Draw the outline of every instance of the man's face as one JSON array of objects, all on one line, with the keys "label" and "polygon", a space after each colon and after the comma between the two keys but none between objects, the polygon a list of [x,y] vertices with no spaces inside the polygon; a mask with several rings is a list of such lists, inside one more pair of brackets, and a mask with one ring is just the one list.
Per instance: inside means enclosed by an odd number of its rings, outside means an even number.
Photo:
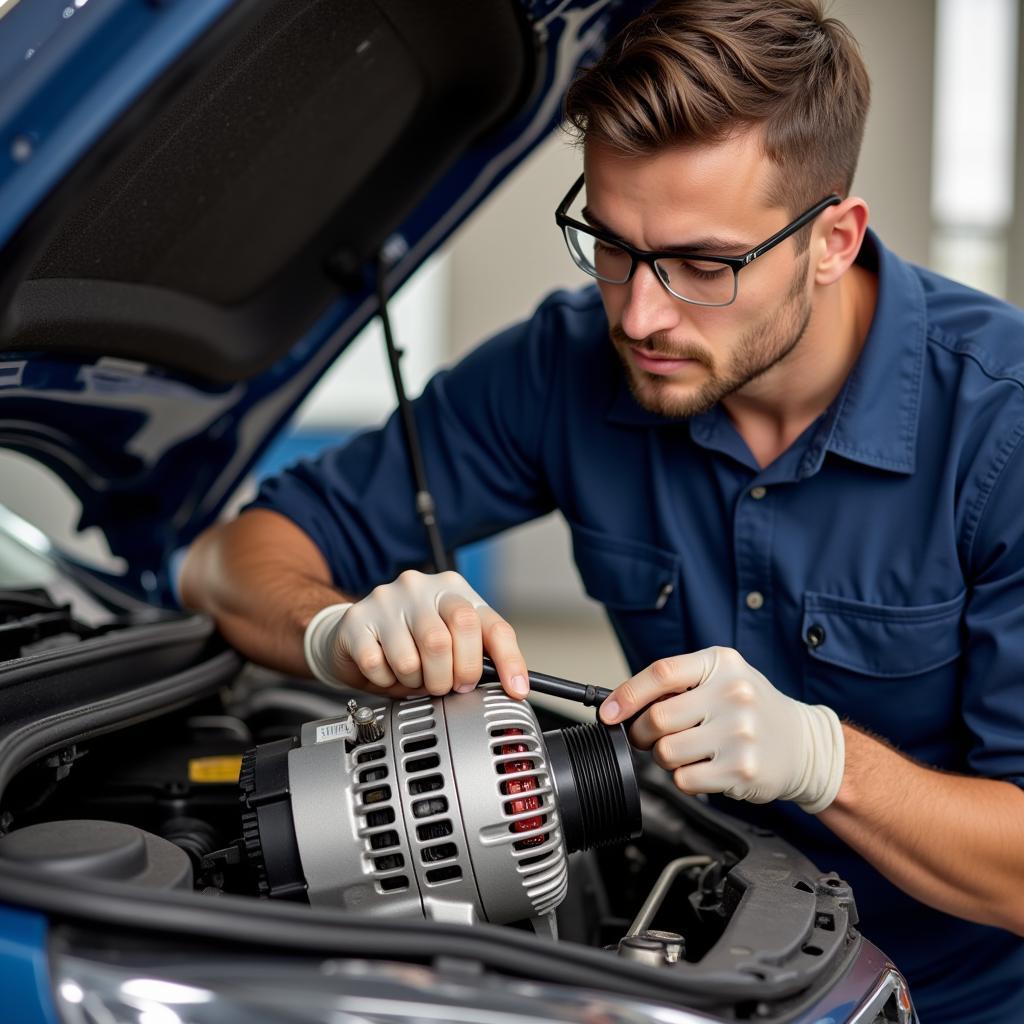
[{"label": "man's face", "polygon": [[[780,364],[797,345],[809,321],[811,310],[808,282],[809,257],[791,237],[741,272],[735,303],[721,307],[703,307],[684,302],[666,292],[649,266],[638,264],[632,281],[619,285],[599,282],[613,344],[624,365],[633,394],[642,406],[661,415],[684,417],[699,414]],[[766,206],[765,194],[773,169],[752,133],[719,144],[681,147],[642,158],[624,158],[597,144],[588,144],[585,157],[586,203],[584,218],[636,247],[649,250],[676,249],[731,256],[743,254],[785,226],[793,214],[781,208]]]}]

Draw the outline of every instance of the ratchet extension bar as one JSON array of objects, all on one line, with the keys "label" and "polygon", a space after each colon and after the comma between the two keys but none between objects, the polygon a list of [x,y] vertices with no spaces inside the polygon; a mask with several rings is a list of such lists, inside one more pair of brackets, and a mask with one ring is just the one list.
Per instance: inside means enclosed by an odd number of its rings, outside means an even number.
[{"label": "ratchet extension bar", "polygon": [[[603,687],[568,680],[542,673],[530,671],[528,677],[531,690],[541,693],[570,700],[588,707],[597,707],[613,692]],[[499,681],[498,673],[491,659],[484,657],[482,681]]]}]

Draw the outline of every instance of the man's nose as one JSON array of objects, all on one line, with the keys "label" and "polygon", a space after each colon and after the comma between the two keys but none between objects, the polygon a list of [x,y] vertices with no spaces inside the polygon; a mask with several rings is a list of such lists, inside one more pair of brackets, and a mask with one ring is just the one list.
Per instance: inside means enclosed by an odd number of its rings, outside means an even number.
[{"label": "man's nose", "polygon": [[657,277],[653,267],[639,262],[631,280],[626,286],[626,299],[620,318],[621,327],[629,337],[640,340],[660,332],[670,331],[679,325],[683,303],[668,293]]}]

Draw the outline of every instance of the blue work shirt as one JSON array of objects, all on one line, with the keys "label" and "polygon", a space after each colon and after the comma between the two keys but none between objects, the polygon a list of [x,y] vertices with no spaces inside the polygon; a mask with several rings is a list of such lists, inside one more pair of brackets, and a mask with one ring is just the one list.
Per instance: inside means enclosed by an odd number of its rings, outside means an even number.
[{"label": "blue work shirt", "polygon": [[[1013,307],[906,263],[869,233],[858,260],[879,275],[878,301],[870,332],[856,366],[831,407],[770,465],[761,469],[721,407],[683,421],[641,409],[628,390],[596,289],[554,293],[529,320],[505,331],[430,382],[414,408],[444,541],[455,548],[557,509],[569,523],[576,563],[588,595],[604,605],[634,672],[665,656],[715,645],[734,647],[783,692],[801,701],[826,704],[928,766],[1024,785],[1024,365],[1024,315]],[[835,870],[853,885],[864,931],[907,973],[924,1022],[1017,1024],[1024,1020],[1024,940],[1004,930],[972,923],[926,907],[891,884],[818,821],[788,802],[757,806],[721,798],[727,810],[780,832],[825,870]],[[385,426],[265,483],[256,502],[293,519],[322,549],[339,588],[359,594],[430,558],[418,518],[400,425],[394,416]]]}]

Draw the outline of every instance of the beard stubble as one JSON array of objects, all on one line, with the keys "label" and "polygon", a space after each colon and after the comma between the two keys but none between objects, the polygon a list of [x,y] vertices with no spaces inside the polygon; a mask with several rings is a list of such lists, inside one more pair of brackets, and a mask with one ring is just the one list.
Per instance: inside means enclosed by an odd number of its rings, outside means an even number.
[{"label": "beard stubble", "polygon": [[[717,370],[713,356],[704,347],[691,342],[670,344],[660,335],[653,335],[640,342],[628,336],[619,323],[610,327],[610,336],[617,354],[623,364],[630,390],[635,400],[648,411],[672,418],[687,418],[705,413],[724,398],[743,387],[786,359],[797,346],[805,333],[811,316],[812,306],[804,291],[809,255],[805,253],[793,278],[787,295],[778,308],[743,333],[724,372]],[[706,368],[708,378],[693,392],[676,395],[677,382],[638,369],[631,362],[624,348],[639,345],[645,352],[670,358],[691,359]]]}]

